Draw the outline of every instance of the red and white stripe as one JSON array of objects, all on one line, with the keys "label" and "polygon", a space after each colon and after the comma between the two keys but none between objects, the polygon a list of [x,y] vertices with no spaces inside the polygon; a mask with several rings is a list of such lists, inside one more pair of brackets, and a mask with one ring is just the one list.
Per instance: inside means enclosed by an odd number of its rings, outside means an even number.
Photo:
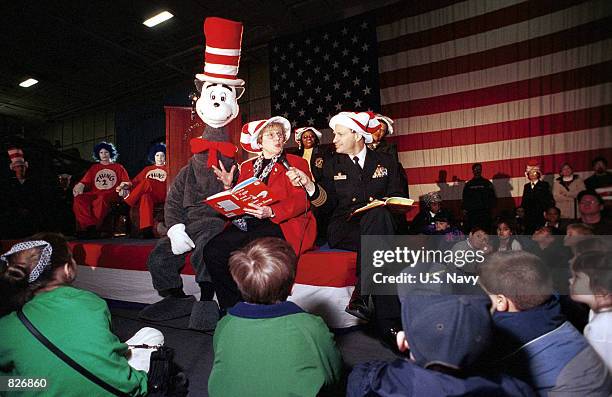
[{"label": "red and white stripe", "polygon": [[590,160],[599,154],[612,159],[612,29],[612,3],[606,0],[545,0],[534,2],[515,0],[481,1],[434,0],[426,3],[414,1],[401,2],[382,9],[378,19],[379,65],[382,113],[394,119],[395,135],[387,138],[398,145],[399,156],[408,177],[411,198],[416,200],[426,192],[440,190],[445,200],[460,200],[464,181],[471,179],[471,163],[482,162],[484,176],[492,178],[499,197],[516,203],[522,194],[525,164],[531,159],[538,159],[549,181],[563,162],[568,161],[583,178],[590,175]]}]

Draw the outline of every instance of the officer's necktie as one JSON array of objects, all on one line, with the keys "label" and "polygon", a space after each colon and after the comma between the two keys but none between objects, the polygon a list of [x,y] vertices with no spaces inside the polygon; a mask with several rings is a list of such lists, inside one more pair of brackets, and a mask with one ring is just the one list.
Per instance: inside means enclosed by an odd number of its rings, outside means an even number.
[{"label": "officer's necktie", "polygon": [[359,163],[359,157],[357,156],[355,156],[352,158],[355,165],[361,170],[361,167]]}]

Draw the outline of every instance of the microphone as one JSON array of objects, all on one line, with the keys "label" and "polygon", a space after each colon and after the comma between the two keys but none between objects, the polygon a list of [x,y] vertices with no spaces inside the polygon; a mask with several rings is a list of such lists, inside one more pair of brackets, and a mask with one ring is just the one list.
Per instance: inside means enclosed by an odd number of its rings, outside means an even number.
[{"label": "microphone", "polygon": [[[291,166],[288,162],[285,155],[283,154],[279,159],[280,163],[288,170],[290,170]],[[302,185],[301,180],[298,180],[298,183],[300,187],[306,191],[306,189],[304,185]]]},{"label": "microphone", "polygon": [[288,170],[289,170],[291,166],[290,165],[287,160],[285,156],[284,155],[279,158],[279,159],[282,165]]}]

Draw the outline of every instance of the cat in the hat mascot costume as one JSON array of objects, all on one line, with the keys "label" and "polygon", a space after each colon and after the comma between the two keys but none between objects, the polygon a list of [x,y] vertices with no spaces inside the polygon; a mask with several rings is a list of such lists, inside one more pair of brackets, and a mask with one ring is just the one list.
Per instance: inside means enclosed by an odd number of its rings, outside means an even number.
[{"label": "cat in the hat mascot costume", "polygon": [[165,203],[167,189],[166,184],[167,175],[166,158],[166,145],[162,143],[157,143],[150,148],[148,155],[148,161],[153,164],[146,167],[130,182],[125,182],[116,188],[117,193],[123,198],[125,203],[132,207],[138,206],[139,212],[139,229],[143,236],[153,238],[153,224],[154,226],[153,212],[155,204]]},{"label": "cat in the hat mascot costume", "polygon": [[[173,182],[166,199],[165,210],[165,223],[168,228],[167,237],[161,238],[148,259],[148,267],[153,280],[153,286],[164,299],[144,309],[140,314],[141,318],[155,321],[177,318],[191,314],[189,328],[202,330],[213,329],[218,319],[218,307],[213,300],[214,289],[206,270],[202,252],[208,241],[223,230],[226,220],[212,208],[202,202],[206,198],[223,190],[224,186],[214,174],[214,166],[233,171],[236,167],[234,158],[237,148],[229,142],[227,126],[238,114],[239,109],[237,101],[244,91],[244,81],[237,78],[243,29],[241,23],[214,17],[204,20],[204,34],[206,38],[205,65],[203,73],[196,75],[196,86],[201,94],[196,104],[196,113],[207,124],[201,138],[195,138],[190,142],[193,155],[186,166],[182,168]],[[201,292],[201,301],[194,303],[195,297],[185,295],[180,273],[185,263],[187,252],[191,252],[191,260]]]},{"label": "cat in the hat mascot costume", "polygon": [[97,235],[96,228],[100,226],[110,209],[111,204],[120,200],[115,190],[121,183],[130,181],[128,174],[123,166],[115,162],[118,156],[117,148],[111,143],[103,141],[94,146],[93,156],[97,163],[91,166],[78,183],[74,186],[73,191],[74,198],[73,209],[76,218],[78,234],[83,237],[93,237]]},{"label": "cat in the hat mascot costume", "polygon": [[532,160],[527,163],[525,174],[529,182],[524,185],[521,207],[523,207],[525,212],[525,233],[531,235],[539,227],[545,225],[544,213],[547,209],[554,205],[554,201],[549,184],[545,181],[541,180],[542,175],[539,164],[536,160]]}]

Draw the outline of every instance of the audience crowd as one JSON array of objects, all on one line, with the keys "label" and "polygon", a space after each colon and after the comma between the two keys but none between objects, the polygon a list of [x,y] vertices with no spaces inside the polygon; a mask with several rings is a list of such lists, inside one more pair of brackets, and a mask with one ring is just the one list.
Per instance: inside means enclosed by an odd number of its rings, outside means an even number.
[{"label": "audience crowd", "polygon": [[[461,214],[452,214],[439,191],[422,196],[420,210],[406,231],[401,226],[397,214],[382,206],[354,218],[354,208],[387,196],[407,197],[408,185],[399,165],[396,147],[383,139],[392,132],[393,121],[382,115],[343,112],[332,118],[335,153],[321,147],[321,133],[313,128],[297,129],[298,156],[282,154],[292,127],[280,116],[253,130],[251,144],[261,146],[257,157],[228,172],[221,163],[216,175],[226,189],[252,176],[270,185],[280,200],[274,205],[253,207],[200,248],[222,309],[213,340],[214,362],[207,389],[211,396],[311,396],[319,395],[442,396],[611,396],[612,389],[612,221],[602,193],[612,185],[605,158],[593,159],[593,175],[584,180],[565,162],[551,185],[545,181],[539,164],[529,161],[520,205],[513,214],[497,211],[495,186],[483,176],[483,165],[473,164],[473,178],[464,185]],[[132,349],[117,339],[110,329],[110,313],[105,302],[92,293],[72,287],[77,268],[65,238],[57,233],[32,233],[54,229],[40,210],[40,195],[26,177],[28,165],[21,150],[11,149],[11,169],[16,174],[8,188],[9,206],[3,209],[2,220],[15,215],[32,228],[3,232],[2,237],[23,239],[0,257],[0,375],[54,378],[49,391],[56,395],[100,395],[103,389],[67,366],[57,367],[57,358],[24,329],[23,315],[70,357],[125,395],[146,395],[149,391],[147,369],[131,361]],[[287,301],[294,283],[299,254],[321,243],[361,254],[361,236],[397,233],[438,237],[435,248],[452,252],[482,252],[485,262],[464,265],[419,263],[406,272],[478,277],[478,284],[468,294],[449,283],[399,286],[397,296],[367,295],[358,285],[346,311],[374,325],[375,334],[398,356],[395,361],[368,361],[346,369],[333,334],[322,319]],[[141,191],[130,189],[147,178],[148,169],[133,181],[115,160],[115,147],[105,142],[96,146],[97,164],[73,187],[77,229],[83,238],[94,236],[113,203],[137,204]],[[153,221],[149,212],[140,215],[149,238]],[[148,340],[163,341],[163,336],[153,330]],[[96,175],[101,168],[115,170],[115,175]],[[165,170],[160,150],[155,169]],[[318,235],[315,226],[327,225]],[[166,195],[161,189],[156,203]],[[160,181],[159,170],[152,178]],[[146,211],[154,207],[151,198]]]}]

